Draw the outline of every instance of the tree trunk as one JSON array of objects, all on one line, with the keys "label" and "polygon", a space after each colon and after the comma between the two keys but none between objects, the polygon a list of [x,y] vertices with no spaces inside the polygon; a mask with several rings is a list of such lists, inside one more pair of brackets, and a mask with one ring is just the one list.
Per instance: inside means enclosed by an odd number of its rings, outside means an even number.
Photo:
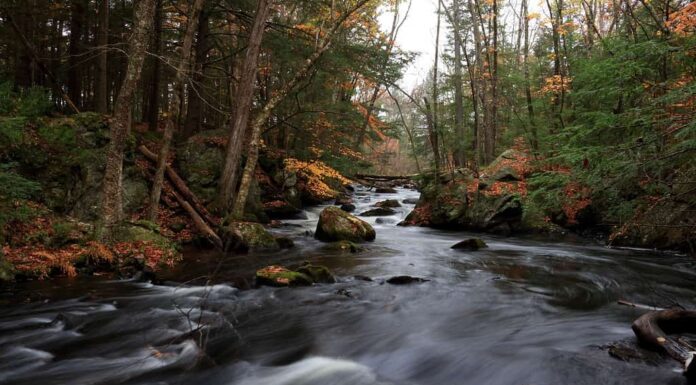
[{"label": "tree trunk", "polygon": [[182,139],[186,139],[200,131],[203,120],[203,89],[202,85],[205,79],[204,76],[206,65],[207,56],[210,49],[208,38],[209,32],[209,13],[203,10],[200,17],[195,53],[195,70],[193,71],[191,85],[193,89],[189,94],[188,105],[185,124],[182,135]]},{"label": "tree trunk", "polygon": [[162,24],[163,20],[162,7],[162,0],[156,0],[155,16],[152,45],[152,49],[155,56],[146,59],[151,63],[149,70],[149,80],[145,87],[147,94],[144,98],[143,118],[148,124],[148,128],[153,131],[157,131],[159,119],[159,112],[161,101],[162,58],[161,60],[162,48]]},{"label": "tree trunk", "polygon": [[188,75],[190,69],[192,48],[194,35],[198,27],[199,14],[203,6],[205,0],[195,0],[188,16],[188,24],[183,38],[183,42],[181,50],[181,56],[178,60],[175,77],[173,84],[173,98],[169,112],[167,115],[163,140],[160,150],[154,179],[150,197],[150,203],[148,213],[148,220],[155,222],[157,217],[162,186],[164,180],[165,170],[167,166],[167,160],[176,122],[181,109],[182,99],[184,92],[185,81]]},{"label": "tree trunk", "polygon": [[98,39],[97,43],[99,51],[98,64],[98,75],[96,91],[96,102],[95,106],[97,112],[104,114],[108,113],[108,44],[109,22],[109,11],[110,9],[109,0],[101,0],[99,10],[99,18]]},{"label": "tree trunk", "polygon": [[430,103],[425,96],[424,100],[426,111],[426,115],[429,138],[433,152],[433,156],[434,160],[433,163],[435,168],[436,174],[439,174],[440,168],[440,161],[439,140],[437,130],[434,123],[433,114]]},{"label": "tree trunk", "polygon": [[84,60],[81,56],[83,49],[82,39],[84,34],[83,30],[85,18],[85,14],[87,5],[84,0],[73,0],[71,4],[70,33],[69,41],[68,76],[67,84],[68,90],[68,95],[73,102],[79,107],[82,103],[82,77],[83,73],[81,64]]},{"label": "tree trunk", "polygon": [[532,102],[532,98],[529,75],[529,65],[528,61],[529,53],[529,31],[528,8],[527,0],[522,0],[522,13],[521,18],[523,18],[524,28],[523,67],[524,65],[525,93],[528,116],[531,129],[531,144],[533,152],[537,153],[539,149],[538,140],[538,136],[536,123],[534,115],[534,110]]},{"label": "tree trunk", "polygon": [[150,24],[154,15],[155,0],[140,0],[135,11],[133,31],[129,39],[129,44],[127,68],[123,82],[114,106],[114,115],[109,125],[110,137],[110,142],[107,149],[106,166],[103,184],[102,221],[105,228],[102,236],[106,238],[110,237],[112,227],[123,219],[122,194],[122,181],[124,152],[130,127],[131,110],[136,87],[140,78],[147,46],[147,38]]},{"label": "tree trunk", "polygon": [[454,76],[455,100],[455,136],[456,140],[455,149],[455,162],[458,167],[464,167],[466,163],[465,142],[464,114],[463,93],[462,58],[462,46],[460,36],[459,20],[460,18],[460,9],[459,0],[454,0],[453,7],[454,14],[452,18],[454,34]]},{"label": "tree trunk", "polygon": [[244,138],[247,131],[254,93],[254,82],[256,78],[258,58],[267,18],[271,4],[269,0],[258,0],[256,14],[250,34],[239,85],[237,91],[236,102],[233,115],[234,119],[232,124],[228,141],[224,167],[221,178],[218,201],[220,207],[227,211],[232,207],[233,198],[238,179],[239,166]]},{"label": "tree trunk", "polygon": [[255,173],[258,159],[259,143],[262,128],[268,118],[275,107],[286,98],[290,91],[302,80],[306,77],[314,66],[317,60],[330,48],[332,38],[350,16],[361,8],[371,0],[361,0],[341,17],[336,22],[331,30],[326,32],[324,39],[318,46],[318,49],[306,60],[304,64],[290,81],[273,95],[253,122],[251,135],[247,159],[243,172],[238,193],[235,200],[232,213],[232,218],[242,218],[252,180]]},{"label": "tree trunk", "polygon": [[439,170],[440,166],[443,162],[439,148],[439,142],[437,138],[439,135],[438,119],[439,87],[438,83],[439,57],[439,44],[440,38],[441,16],[441,9],[442,3],[438,1],[435,48],[435,52],[433,72],[433,95],[431,119],[429,123],[429,127],[432,131],[435,139],[434,145],[438,146],[437,152],[434,150],[436,170]]}]

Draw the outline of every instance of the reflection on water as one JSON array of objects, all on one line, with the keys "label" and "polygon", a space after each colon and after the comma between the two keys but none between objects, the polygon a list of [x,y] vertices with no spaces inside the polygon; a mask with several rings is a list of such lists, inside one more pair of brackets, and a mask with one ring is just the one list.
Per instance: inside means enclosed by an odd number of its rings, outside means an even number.
[{"label": "reflection on water", "polygon": [[[633,336],[629,324],[641,311],[614,304],[620,298],[662,306],[674,301],[691,308],[696,301],[694,261],[684,257],[607,249],[593,245],[483,236],[490,248],[475,252],[452,251],[449,246],[471,234],[395,226],[414,206],[405,204],[387,223],[376,223],[377,218],[365,218],[376,227],[377,240],[359,255],[326,250],[306,232],[314,229],[320,208],[310,209],[306,220],[291,221],[276,232],[293,237],[298,245],[293,250],[261,255],[226,256],[210,251],[188,256],[187,262],[163,278],[188,284],[159,285],[101,280],[69,280],[21,284],[17,289],[40,299],[51,293],[49,299],[0,307],[0,384],[241,384],[245,385],[352,384],[685,384],[674,363],[667,360],[655,366],[617,361],[597,346]],[[340,277],[339,283],[302,288],[238,290],[250,286],[254,270],[267,264],[297,265],[307,260],[328,266]],[[382,200],[418,197],[415,191],[378,195],[359,190],[357,213]],[[425,277],[431,281],[402,287],[385,284],[384,279],[398,274]],[[354,276],[368,276],[375,279],[367,282]]]}]

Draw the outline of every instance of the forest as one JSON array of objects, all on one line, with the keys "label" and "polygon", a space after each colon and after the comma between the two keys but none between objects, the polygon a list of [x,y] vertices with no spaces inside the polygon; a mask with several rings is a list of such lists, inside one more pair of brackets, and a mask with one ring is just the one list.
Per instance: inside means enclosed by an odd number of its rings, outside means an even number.
[{"label": "forest", "polygon": [[113,0],[0,0],[0,384],[326,384],[689,383],[696,380],[696,287],[696,2],[679,0]]}]

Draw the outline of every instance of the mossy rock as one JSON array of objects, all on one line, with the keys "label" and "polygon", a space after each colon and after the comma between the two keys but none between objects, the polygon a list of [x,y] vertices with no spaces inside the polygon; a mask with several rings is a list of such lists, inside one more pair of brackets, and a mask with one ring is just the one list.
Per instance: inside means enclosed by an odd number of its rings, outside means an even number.
[{"label": "mossy rock", "polygon": [[289,249],[294,247],[295,246],[294,242],[291,238],[287,237],[276,237],[276,241],[278,245],[281,249]]},{"label": "mossy rock", "polygon": [[313,282],[312,278],[300,272],[296,272],[280,266],[267,266],[257,271],[255,276],[256,278],[256,284],[259,286],[287,287],[306,286],[311,286]]},{"label": "mossy rock", "polygon": [[247,222],[232,222],[224,228],[223,235],[227,249],[241,251],[273,251],[281,249],[275,238],[259,223]]},{"label": "mossy rock", "polygon": [[376,237],[375,231],[370,224],[344,211],[337,207],[331,206],[323,210],[320,215],[315,234],[316,238],[322,241],[329,242],[341,241],[345,240],[354,242],[373,241]]},{"label": "mossy rock", "polygon": [[177,244],[161,234],[160,234],[158,225],[148,221],[140,221],[136,222],[127,222],[120,225],[115,228],[112,234],[114,242],[149,242],[164,249],[170,249],[175,250],[178,248]]},{"label": "mossy rock", "polygon": [[5,260],[0,251],[0,283],[4,282],[13,281],[15,274],[14,268],[11,263]]},{"label": "mossy rock", "polygon": [[401,205],[398,200],[394,199],[389,199],[391,200],[387,200],[376,203],[375,206],[381,208],[396,208],[401,207]]},{"label": "mossy rock", "polygon": [[340,251],[344,252],[357,253],[365,250],[363,247],[355,243],[348,241],[344,240],[330,243],[323,247],[324,250],[335,251]]},{"label": "mossy rock", "polygon": [[319,265],[306,264],[297,269],[296,272],[303,274],[311,278],[314,283],[335,283],[336,281],[335,277],[327,267]]},{"label": "mossy rock", "polygon": [[486,243],[482,239],[476,238],[471,238],[466,240],[459,242],[451,247],[452,249],[461,250],[475,251],[484,248],[488,247]]},{"label": "mossy rock", "polygon": [[380,207],[358,214],[361,216],[369,217],[376,216],[388,216],[396,214],[396,211],[390,208],[384,207],[385,208]]}]

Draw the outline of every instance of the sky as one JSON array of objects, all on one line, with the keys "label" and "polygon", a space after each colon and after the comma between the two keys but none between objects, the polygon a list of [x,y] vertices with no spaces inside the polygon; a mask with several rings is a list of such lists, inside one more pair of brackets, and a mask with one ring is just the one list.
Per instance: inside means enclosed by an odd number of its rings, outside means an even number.
[{"label": "sky", "polygon": [[[409,91],[417,84],[424,80],[433,64],[435,53],[435,40],[437,21],[437,0],[412,0],[411,8],[407,18],[400,30],[396,40],[398,46],[404,50],[419,53],[416,59],[405,72],[404,77],[399,84]],[[388,32],[391,28],[393,14],[385,12],[379,20],[383,30]],[[446,23],[443,16],[443,21],[441,33],[441,43],[443,43]],[[401,13],[405,12],[408,1],[402,4]]]}]

